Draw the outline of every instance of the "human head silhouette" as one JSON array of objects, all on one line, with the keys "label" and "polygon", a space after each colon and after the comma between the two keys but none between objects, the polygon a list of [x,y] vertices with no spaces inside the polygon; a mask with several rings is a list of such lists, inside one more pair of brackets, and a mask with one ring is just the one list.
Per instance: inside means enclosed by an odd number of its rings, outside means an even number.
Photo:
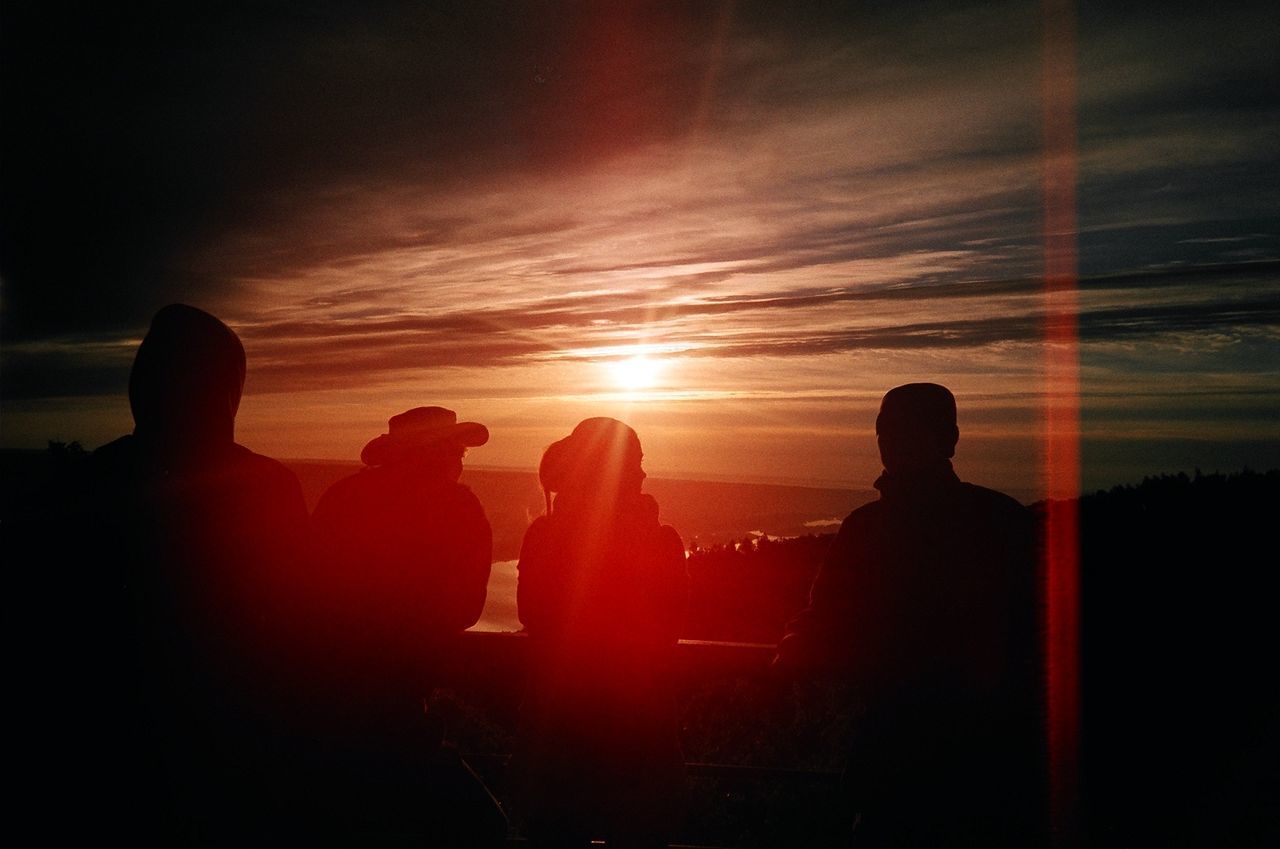
[{"label": "human head silhouette", "polygon": [[389,419],[387,432],[371,440],[362,450],[361,461],[370,466],[384,466],[415,474],[459,480],[463,469],[462,460],[468,448],[486,444],[489,438],[488,428],[476,422],[458,422],[454,411],[438,406],[415,407]]},{"label": "human head silhouette", "polygon": [[551,492],[569,496],[569,500],[599,496],[612,499],[621,496],[639,494],[645,474],[641,466],[643,455],[639,439],[635,431],[623,422],[608,417],[594,417],[581,421],[569,436],[554,443],[546,449],[540,463],[539,478],[549,501]]},{"label": "human head silhouette", "polygon": [[946,387],[931,383],[912,383],[893,388],[884,396],[876,422],[876,431],[880,454],[885,470],[891,473],[909,473],[931,467],[954,456],[959,433],[956,421],[956,403],[953,395]]},{"label": "human head silhouette", "polygon": [[212,447],[228,445],[234,441],[234,422],[243,389],[246,367],[245,350],[235,333],[216,317],[186,304],[173,304],[158,310],[135,356],[129,379],[129,396],[136,436],[146,440],[166,453],[197,453]]}]

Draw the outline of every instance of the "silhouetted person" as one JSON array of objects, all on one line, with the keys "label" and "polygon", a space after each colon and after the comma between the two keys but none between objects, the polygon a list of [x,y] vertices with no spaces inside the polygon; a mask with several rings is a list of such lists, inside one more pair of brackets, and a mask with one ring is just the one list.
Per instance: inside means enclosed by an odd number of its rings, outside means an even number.
[{"label": "silhouetted person", "polygon": [[642,491],[641,445],[633,429],[611,418],[590,418],[545,451],[538,471],[550,512],[534,521],[524,537],[519,565],[518,612],[531,640],[532,661],[514,770],[528,837],[537,845],[584,846],[591,838],[604,838],[616,846],[663,846],[676,823],[682,805],[683,767],[668,666],[685,606],[686,582],[682,541],[672,528],[659,524],[657,503]]},{"label": "silhouetted person", "polygon": [[[459,482],[467,449],[486,444],[490,435],[482,424],[458,421],[455,412],[439,407],[418,407],[390,418],[388,432],[367,443],[360,456],[367,467],[333,484],[318,501],[312,519],[320,551],[337,572],[332,576],[338,604],[345,608],[347,639],[353,642],[370,641],[380,653],[395,654],[385,660],[402,662],[422,676],[423,666],[442,637],[464,630],[478,620],[484,604],[491,563],[492,535],[484,510],[471,490]],[[420,691],[409,707],[420,713]]]},{"label": "silhouetted person", "polygon": [[431,842],[459,845],[487,829],[505,834],[505,823],[455,758],[445,760],[422,710],[433,689],[433,671],[449,638],[474,624],[482,613],[491,566],[492,534],[484,510],[472,491],[459,481],[467,448],[485,445],[490,435],[482,424],[458,421],[455,412],[441,407],[418,407],[392,417],[386,432],[367,443],[360,456],[367,467],[335,483],[321,497],[312,518],[324,574],[317,586],[330,597],[321,607],[329,612],[338,644],[333,651],[334,676],[346,684],[332,695],[347,738],[333,745],[334,761],[343,763],[356,783],[345,795],[356,819],[352,827],[365,831],[386,827],[379,820],[416,820]]},{"label": "silhouetted person", "polygon": [[886,393],[875,425],[884,471],[875,484],[882,497],[847,516],[812,587],[810,607],[790,625],[774,665],[780,672],[828,671],[849,679],[866,712],[855,720],[855,740],[848,768],[853,803],[862,817],[854,833],[854,846],[1035,846],[1044,817],[1041,794],[1036,562],[1030,513],[1007,495],[960,481],[950,465],[959,435],[954,397],[945,387],[928,383],[900,386]]},{"label": "silhouetted person", "polygon": [[[236,842],[277,827],[287,828],[279,799],[278,770],[287,760],[279,731],[288,725],[288,629],[292,595],[304,567],[307,515],[298,481],[285,467],[234,442],[234,425],[246,369],[245,351],[236,335],[217,318],[187,305],[170,305],[157,312],[137,352],[128,384],[135,431],[94,451],[62,541],[68,607],[64,624],[79,642],[71,668],[63,672],[75,681],[78,710],[72,720],[94,729],[94,739],[67,772],[90,775],[83,801],[103,817],[101,834],[124,828],[131,837],[149,835],[187,842]],[[79,800],[70,805],[66,816],[76,816]]]}]

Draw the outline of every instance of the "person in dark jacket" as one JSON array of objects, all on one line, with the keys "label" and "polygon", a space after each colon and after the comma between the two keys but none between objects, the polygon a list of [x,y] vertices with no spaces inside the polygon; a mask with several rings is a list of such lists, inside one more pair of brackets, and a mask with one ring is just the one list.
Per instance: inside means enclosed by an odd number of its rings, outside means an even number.
[{"label": "person in dark jacket", "polygon": [[237,843],[247,835],[290,829],[277,789],[285,756],[281,731],[289,724],[290,626],[294,595],[306,568],[307,514],[298,480],[283,465],[235,443],[234,427],[246,370],[245,352],[235,333],[211,314],[176,303],[158,311],[138,349],[128,381],[134,432],[97,449],[89,458],[67,519],[65,621],[79,640],[69,677],[77,683],[78,722],[98,729],[97,738],[78,754],[78,771],[101,772],[85,799],[108,808],[98,828],[185,842]]},{"label": "person in dark jacket", "polygon": [[492,532],[483,508],[469,488],[459,482],[466,452],[489,441],[488,429],[476,422],[458,422],[455,412],[439,407],[418,407],[392,417],[386,432],[367,443],[360,456],[365,468],[333,484],[321,497],[311,517],[321,552],[340,570],[336,586],[347,597],[342,600],[357,619],[348,625],[358,630],[347,635],[354,640],[369,638],[402,647],[416,647],[420,657],[442,636],[459,632],[476,623],[484,605],[491,564]]},{"label": "person in dark jacket", "polygon": [[847,773],[857,812],[856,846],[1034,846],[1041,842],[1043,819],[1037,571],[1030,513],[1009,496],[959,480],[950,463],[959,437],[954,396],[944,386],[924,383],[900,386],[885,394],[875,426],[884,471],[875,484],[881,498],[854,511],[843,523],[812,588],[810,606],[787,628],[774,665],[779,674],[833,673],[849,682],[863,705]]},{"label": "person in dark jacket", "polygon": [[528,837],[535,845],[584,846],[595,837],[615,846],[665,846],[682,807],[683,768],[669,665],[686,605],[686,577],[682,542],[674,529],[659,523],[657,502],[642,492],[642,450],[635,431],[611,418],[590,418],[545,451],[538,471],[550,511],[528,527],[519,560],[518,613],[529,635],[532,661],[514,770]]},{"label": "person in dark jacket", "polygon": [[343,739],[332,742],[333,761],[348,773],[344,805],[351,811],[347,827],[365,836],[399,823],[422,834],[428,843],[453,846],[476,845],[505,838],[506,823],[487,794],[440,740],[424,711],[450,638],[477,622],[484,606],[492,558],[492,531],[481,504],[469,488],[459,482],[467,449],[486,444],[489,430],[476,422],[459,422],[454,411],[434,406],[413,408],[390,419],[387,432],[368,442],[360,456],[366,467],[332,485],[320,498],[312,517],[322,574],[316,583],[334,636],[330,678],[345,684],[327,694],[328,708],[342,728]]}]

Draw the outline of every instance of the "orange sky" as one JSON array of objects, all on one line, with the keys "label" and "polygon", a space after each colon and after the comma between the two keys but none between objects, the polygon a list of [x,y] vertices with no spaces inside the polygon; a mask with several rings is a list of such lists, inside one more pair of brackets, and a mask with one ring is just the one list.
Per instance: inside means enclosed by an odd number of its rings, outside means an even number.
[{"label": "orange sky", "polygon": [[[97,445],[131,429],[123,392],[128,363],[152,311],[183,300],[223,317],[244,339],[250,368],[237,431],[242,442],[272,456],[350,459],[401,409],[439,403],[491,426],[492,443],[471,453],[474,464],[533,468],[541,449],[588,415],[616,415],[638,428],[651,473],[868,485],[878,472],[872,429],[878,397],[897,383],[926,380],[948,384],[960,399],[960,474],[1030,500],[1041,493],[1038,444],[1043,382],[1043,33],[1036,3],[959,6],[944,16],[868,10],[787,18],[746,3],[677,11],[622,4],[607,14],[523,10],[524,22],[490,19],[485,11],[428,12],[407,4],[372,16],[203,22],[197,31],[176,18],[117,32],[127,86],[108,89],[89,66],[104,40],[87,25],[79,52],[31,54],[31,68],[63,59],[69,88],[29,81],[30,172],[47,178],[8,192],[4,286],[3,446],[36,448],[52,437]],[[1096,12],[1080,15],[1079,132],[1081,392],[1085,487],[1127,482],[1164,471],[1280,465],[1279,249],[1273,152],[1277,115],[1265,18],[1244,10],[1202,18]],[[660,365],[651,387],[628,392],[610,369],[640,352]],[[70,208],[105,206],[75,251],[63,251]],[[87,142],[56,129],[65,114],[82,115]]]}]

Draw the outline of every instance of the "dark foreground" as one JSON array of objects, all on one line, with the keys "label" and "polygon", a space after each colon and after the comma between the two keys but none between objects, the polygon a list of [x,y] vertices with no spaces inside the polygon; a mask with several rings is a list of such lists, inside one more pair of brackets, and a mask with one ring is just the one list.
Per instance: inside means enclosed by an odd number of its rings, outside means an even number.
[{"label": "dark foreground", "polygon": [[[1081,498],[1083,725],[1081,756],[1084,829],[1090,846],[1267,846],[1280,844],[1280,694],[1274,670],[1280,631],[1270,588],[1276,544],[1272,524],[1280,494],[1280,472],[1166,477]],[[727,846],[785,846],[847,839],[853,814],[841,790],[844,779],[859,768],[843,755],[849,731],[857,721],[859,695],[832,683],[803,684],[779,696],[762,674],[782,625],[804,601],[804,589],[822,556],[822,539],[712,547],[689,558],[694,597],[685,637],[756,644],[725,646],[686,640],[679,649],[681,726],[691,804],[677,838],[686,843]],[[128,735],[110,722],[113,693],[83,686],[71,661],[77,644],[89,652],[100,635],[88,633],[56,604],[58,590],[76,585],[76,574],[49,575],[39,557],[6,558],[15,581],[11,588],[15,757],[12,767],[24,786],[16,807],[37,817],[45,834],[86,834],[95,827],[75,814],[89,810],[131,766],[126,752],[104,764],[95,753],[114,748],[85,744]],[[433,697],[431,723],[444,722],[446,739],[502,801],[508,792],[504,769],[518,713],[524,650],[520,636],[467,634],[460,637]],[[154,800],[137,799],[117,819],[143,821],[154,815]],[[22,507],[10,480],[6,484],[6,522]],[[387,831],[401,831],[390,816]]]}]

